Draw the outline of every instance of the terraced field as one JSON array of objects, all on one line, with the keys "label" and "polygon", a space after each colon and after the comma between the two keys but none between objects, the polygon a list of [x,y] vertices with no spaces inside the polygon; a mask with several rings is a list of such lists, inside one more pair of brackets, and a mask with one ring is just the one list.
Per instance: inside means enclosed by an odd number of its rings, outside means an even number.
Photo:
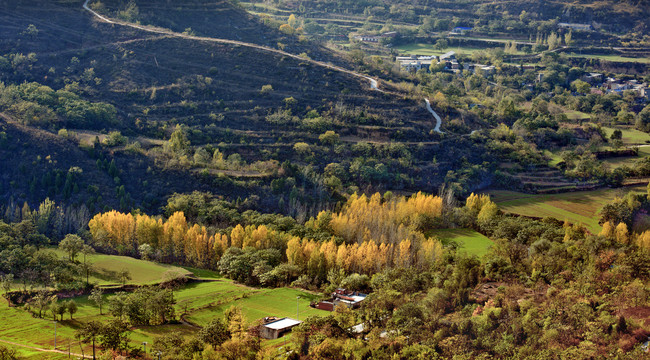
[{"label": "terraced field", "polygon": [[622,196],[629,191],[640,193],[646,192],[645,185],[619,189],[602,189],[590,191],[580,191],[568,193],[539,195],[527,194],[509,191],[489,191],[488,193],[504,212],[534,217],[552,217],[574,223],[583,223],[591,233],[598,233],[601,229],[599,222],[599,210],[606,204],[618,196]]},{"label": "terraced field", "polygon": [[[174,292],[176,316],[204,326],[215,317],[222,317],[225,310],[234,305],[242,308],[247,322],[252,323],[266,316],[290,317],[303,319],[308,316],[328,314],[328,312],[309,307],[310,302],[317,299],[317,295],[290,288],[279,288],[273,289],[253,288],[237,284],[227,279],[221,279],[217,273],[207,270],[174,268],[182,270],[207,281],[196,283],[191,283]],[[35,318],[21,307],[9,307],[6,302],[0,302],[0,327],[1,341],[13,342],[20,345],[9,345],[27,359],[60,359],[67,358],[68,343],[72,353],[80,354],[82,350],[74,337],[74,333],[82,324],[93,320],[106,321],[112,317],[105,312],[101,316],[97,307],[89,301],[87,296],[73,298],[78,306],[78,311],[72,320],[67,313],[62,321],[58,321],[56,326],[57,336],[57,349],[66,351],[65,355],[40,351],[32,348],[47,349],[54,349],[54,323],[49,312],[42,318]],[[133,271],[134,283],[144,284],[154,280],[158,281],[159,275],[168,267],[150,262],[110,255],[97,255],[92,258],[103,260],[106,263],[115,263],[117,267],[130,264]],[[196,333],[196,328],[186,324],[172,324],[160,326],[147,326],[133,327],[130,336],[131,346],[140,346],[145,341],[151,344],[156,336],[171,332],[178,332],[188,336]],[[82,344],[84,354],[88,354],[92,351],[91,347]]]}]

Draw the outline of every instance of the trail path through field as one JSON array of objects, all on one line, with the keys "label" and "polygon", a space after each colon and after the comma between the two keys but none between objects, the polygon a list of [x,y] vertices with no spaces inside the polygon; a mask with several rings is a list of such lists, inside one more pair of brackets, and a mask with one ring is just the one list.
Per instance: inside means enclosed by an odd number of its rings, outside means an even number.
[{"label": "trail path through field", "polygon": [[57,353],[62,354],[69,354],[72,356],[77,357],[81,357],[85,358],[92,359],[91,355],[85,355],[70,352],[70,353],[66,352],[66,351],[50,349],[45,349],[27,345],[22,344],[9,341],[0,339],[0,342],[11,345],[17,346],[34,350],[41,352]]},{"label": "trail path through field", "polygon": [[315,65],[344,73],[369,81],[371,89],[384,93],[385,91],[380,90],[378,80],[363,74],[334,65],[316,60],[306,58],[280,50],[256,44],[233,40],[217,38],[190,35],[178,33],[165,29],[149,26],[145,26],[108,18],[91,9],[88,5],[90,0],[86,0],[82,7],[88,11],[98,19],[104,22],[133,28],[152,33],[155,33],[184,39],[202,41],[243,46],[277,54],[293,58],[301,61],[305,61]]}]

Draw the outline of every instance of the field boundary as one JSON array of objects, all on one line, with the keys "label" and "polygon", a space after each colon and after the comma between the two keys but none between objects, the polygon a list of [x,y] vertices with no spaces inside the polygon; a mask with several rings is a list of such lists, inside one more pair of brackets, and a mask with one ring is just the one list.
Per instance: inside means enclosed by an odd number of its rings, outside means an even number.
[{"label": "field boundary", "polygon": [[90,355],[80,354],[53,349],[45,349],[32,346],[13,342],[6,340],[0,339],[0,342],[11,345],[26,348],[37,351],[42,352],[57,353],[65,355],[68,354],[72,356],[78,357],[82,357],[87,359],[91,359],[94,358]]}]

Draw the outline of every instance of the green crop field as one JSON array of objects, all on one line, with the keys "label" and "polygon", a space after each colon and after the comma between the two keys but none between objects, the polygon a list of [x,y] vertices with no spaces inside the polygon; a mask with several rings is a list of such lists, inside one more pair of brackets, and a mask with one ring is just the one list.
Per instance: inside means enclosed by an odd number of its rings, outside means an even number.
[{"label": "green crop field", "polygon": [[561,162],[563,161],[559,151],[555,151],[553,152],[549,150],[544,150],[544,155],[546,156],[550,159],[548,165],[551,166],[555,166]]},{"label": "green crop field", "polygon": [[466,251],[468,254],[473,255],[481,256],[487,253],[488,249],[493,243],[489,238],[471,229],[438,229],[427,233],[427,235],[436,237],[446,244],[450,242],[454,242],[458,244],[461,251]]},{"label": "green crop field", "polygon": [[493,191],[487,192],[498,205],[500,209],[506,212],[528,216],[541,217],[553,217],[560,220],[584,224],[591,233],[599,233],[602,227],[598,224],[599,218],[599,210],[606,204],[618,196],[623,196],[628,190],[643,194],[646,190],[645,185],[626,188],[616,189],[602,189],[590,191],[580,191],[567,193],[539,195],[527,194],[509,191]]},{"label": "green crop field", "polygon": [[[237,284],[228,279],[220,279],[220,275],[213,271],[190,268],[182,269],[126,257],[97,254],[92,257],[95,264],[103,264],[110,269],[120,269],[125,266],[132,270],[134,280],[128,282],[143,284],[158,282],[162,273],[170,269],[181,269],[207,281],[191,283],[174,292],[176,303],[175,309],[177,318],[181,317],[201,325],[206,324],[215,317],[222,317],[224,312],[233,305],[241,307],[248,323],[252,323],[266,316],[290,317],[296,318],[298,309],[300,319],[314,315],[324,315],[328,312],[309,307],[310,302],[319,299],[317,295],[290,288],[279,288],[273,289],[253,288]],[[44,313],[43,318],[34,317],[22,307],[10,307],[3,300],[0,304],[0,340],[12,342],[20,345],[6,345],[18,351],[20,355],[27,359],[60,359],[67,358],[67,354],[63,355],[41,351],[30,348],[52,349],[54,345],[54,323],[50,312]],[[79,344],[74,338],[74,333],[82,324],[92,320],[106,321],[111,318],[105,307],[103,316],[99,314],[99,309],[84,296],[74,298],[79,310],[71,321],[69,313],[64,316],[64,321],[57,321],[57,349],[67,351],[68,343],[72,344],[72,353],[81,354]],[[188,325],[175,324],[160,326],[146,326],[134,327],[130,335],[131,346],[140,346],[145,341],[152,344],[155,337],[172,331],[187,335],[195,334],[196,329]],[[91,350],[91,346],[83,345],[84,352],[88,354]]]}]

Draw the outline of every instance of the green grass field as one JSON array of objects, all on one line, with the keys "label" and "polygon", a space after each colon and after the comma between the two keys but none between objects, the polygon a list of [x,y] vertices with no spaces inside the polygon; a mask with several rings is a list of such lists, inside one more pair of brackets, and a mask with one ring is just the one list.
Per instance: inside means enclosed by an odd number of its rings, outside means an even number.
[{"label": "green grass field", "polygon": [[603,159],[603,162],[609,170],[612,170],[624,166],[633,167],[636,161],[637,161],[643,157],[637,156],[631,157],[619,157]]},{"label": "green grass field", "polygon": [[206,324],[216,316],[222,316],[227,309],[234,305],[241,306],[247,321],[252,322],[267,316],[288,317],[295,318],[299,309],[301,319],[313,315],[320,315],[327,314],[327,312],[309,307],[310,302],[318,299],[318,296],[302,291],[290,288],[281,288],[271,289],[246,287],[227,280],[217,281],[190,284],[185,288],[176,292],[178,314],[186,314],[186,318],[190,321],[202,325]]},{"label": "green grass field", "polygon": [[569,120],[584,120],[591,119],[590,115],[583,112],[573,110],[569,110],[564,113]]},{"label": "green grass field", "polygon": [[443,54],[449,51],[454,51],[458,54],[470,55],[475,52],[482,50],[486,50],[486,48],[466,47],[456,47],[452,46],[442,51],[435,49],[433,44],[413,43],[412,44],[408,44],[396,46],[395,49],[397,51],[401,54],[406,54],[410,55],[412,54],[433,56],[434,55],[438,56]]},{"label": "green grass field", "polygon": [[[45,314],[43,318],[34,317],[21,307],[8,307],[4,300],[0,306],[0,332],[2,340],[14,342],[22,345],[46,349],[54,349],[54,323],[51,313]],[[84,323],[94,320],[105,322],[112,318],[104,308],[104,314],[100,315],[97,307],[88,300],[86,295],[74,299],[78,306],[78,310],[72,321],[67,313],[62,321],[57,321],[56,329],[57,335],[57,349],[67,351],[68,344],[72,344],[72,353],[81,353],[78,341],[74,337],[75,331]],[[176,331],[186,334],[194,333],[196,329],[185,325],[175,324],[176,325],[134,327],[130,336],[131,345],[139,347],[144,340],[151,344],[155,336],[172,331]],[[30,354],[28,358],[39,359],[59,359],[58,354],[46,353],[20,346],[11,346],[15,349],[20,349],[21,353]],[[83,345],[84,353],[88,354],[92,350],[91,346]]]},{"label": "green grass field", "polygon": [[493,243],[489,238],[471,229],[436,229],[438,230],[433,230],[427,233],[427,236],[434,236],[441,240],[443,244],[447,244],[450,242],[458,243],[460,251],[466,251],[468,254],[480,256],[487,254],[488,249]]},{"label": "green grass field", "polygon": [[551,152],[553,151],[548,150],[544,150],[544,155],[546,156],[550,159],[548,165],[553,167],[563,161],[559,151]]},{"label": "green grass field", "polygon": [[[647,144],[650,140],[650,134],[643,132],[630,128],[619,128],[622,132],[622,139],[624,144]],[[603,127],[608,137],[610,137],[616,128]]]},{"label": "green grass field", "polygon": [[[97,254],[87,256],[87,261],[93,265],[94,270],[89,279],[89,282],[100,285],[116,285],[120,283],[116,273],[124,269],[128,270],[132,279],[127,283],[140,285],[149,284],[153,284],[161,282],[164,273],[171,270],[180,272],[190,276],[193,273],[190,268],[186,269],[179,267],[142,260],[124,256]],[[64,252],[57,249],[44,249],[41,251],[51,251],[61,257],[67,256]],[[77,261],[83,262],[83,255],[77,255]],[[201,277],[201,275],[196,276]]]},{"label": "green grass field", "polygon": [[593,58],[607,61],[616,62],[632,62],[650,64],[650,58],[644,57],[634,58],[630,57],[626,57],[615,55],[604,55],[582,54],[571,53],[567,54],[569,57],[586,58]]},{"label": "green grass field", "polygon": [[640,193],[646,193],[646,186],[636,186],[627,188],[613,189],[604,189],[555,194],[541,195],[526,194],[509,191],[493,191],[487,192],[498,205],[500,209],[506,212],[536,217],[553,217],[563,221],[566,220],[572,223],[583,223],[591,233],[599,233],[602,227],[598,224],[599,218],[599,210],[606,204],[618,196],[622,196],[629,191]]}]

